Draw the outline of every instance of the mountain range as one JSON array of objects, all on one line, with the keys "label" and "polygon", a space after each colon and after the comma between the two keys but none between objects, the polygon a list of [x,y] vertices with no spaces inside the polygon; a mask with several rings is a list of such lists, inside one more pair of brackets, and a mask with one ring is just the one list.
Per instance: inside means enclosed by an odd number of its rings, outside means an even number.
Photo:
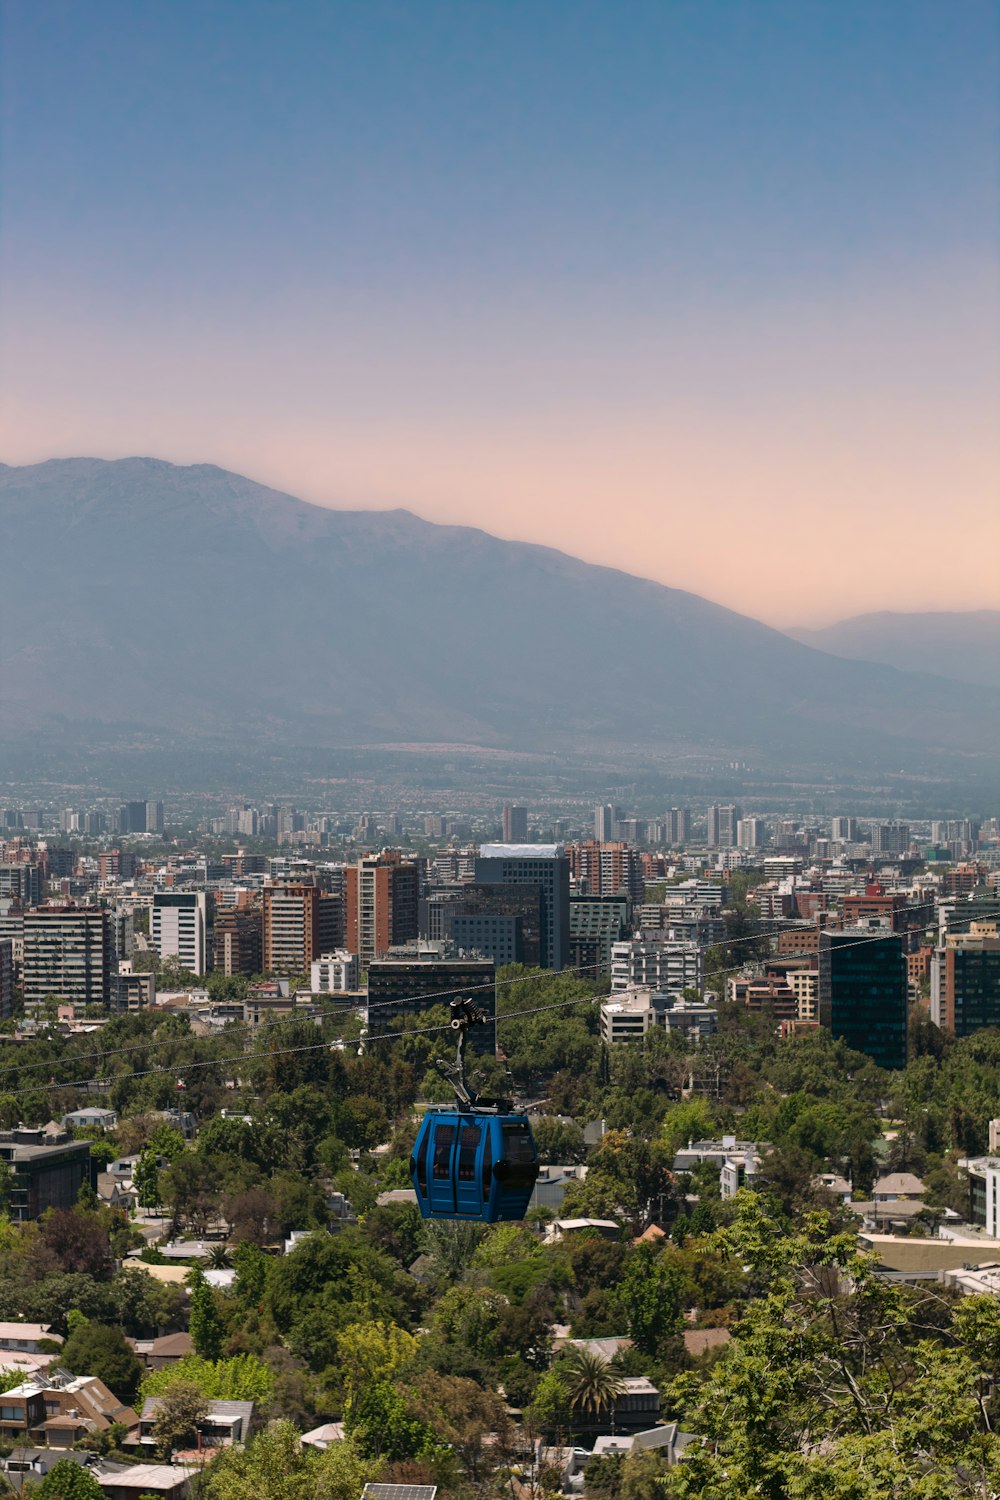
[{"label": "mountain range", "polygon": [[785,632],[805,644],[842,657],[890,665],[906,671],[928,672],[960,681],[1000,689],[1000,610],[982,610],[963,612],[902,613],[885,611],[856,616],[819,629],[794,628]]},{"label": "mountain range", "polygon": [[109,461],[82,458],[0,469],[0,531],[6,563],[0,600],[0,740],[142,730],[196,743],[200,735],[324,745],[463,743],[519,751],[730,753],[777,766],[904,767],[995,759],[1000,738],[1000,691],[824,651],[697,596],[534,545],[505,541],[473,528],[434,525],[405,510],[353,511],[311,505],[210,465],[182,467],[146,457]]}]

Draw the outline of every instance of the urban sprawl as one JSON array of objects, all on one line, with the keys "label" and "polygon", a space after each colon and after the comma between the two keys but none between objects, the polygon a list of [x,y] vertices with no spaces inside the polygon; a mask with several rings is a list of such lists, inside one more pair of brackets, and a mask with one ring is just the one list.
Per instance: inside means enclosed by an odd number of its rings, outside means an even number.
[{"label": "urban sprawl", "polygon": [[[285,1500],[534,1500],[546,1493],[637,1500],[675,1496],[942,1497],[1000,1493],[1000,818],[802,817],[720,803],[643,818],[612,804],[540,811],[522,805],[372,813],[242,801],[194,813],[184,800],[14,799],[0,813],[0,1487],[43,1500]],[[488,1212],[491,1171],[504,1184],[515,1155],[490,1165],[477,1122],[495,1117],[533,1146],[531,1196],[523,1220]],[[429,1154],[416,1145],[429,1110],[443,1122]],[[442,1183],[452,1208],[428,1208]]]}]

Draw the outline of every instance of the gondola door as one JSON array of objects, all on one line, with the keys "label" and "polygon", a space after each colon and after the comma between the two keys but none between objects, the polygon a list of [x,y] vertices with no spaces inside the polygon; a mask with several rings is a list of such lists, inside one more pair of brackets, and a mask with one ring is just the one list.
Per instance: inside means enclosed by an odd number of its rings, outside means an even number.
[{"label": "gondola door", "polygon": [[482,1218],[484,1209],[482,1186],[482,1172],[481,1163],[484,1146],[484,1122],[473,1117],[463,1116],[459,1123],[455,1162],[456,1166],[455,1190],[456,1194],[456,1211],[461,1217]]},{"label": "gondola door", "polygon": [[455,1188],[455,1149],[459,1126],[458,1117],[433,1120],[428,1151],[430,1169],[428,1183],[430,1211],[433,1216],[455,1216],[457,1208]]}]

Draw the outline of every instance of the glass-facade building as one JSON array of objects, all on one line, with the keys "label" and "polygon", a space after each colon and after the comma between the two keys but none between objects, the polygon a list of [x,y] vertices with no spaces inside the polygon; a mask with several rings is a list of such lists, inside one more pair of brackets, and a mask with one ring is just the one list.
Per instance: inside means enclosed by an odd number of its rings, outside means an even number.
[{"label": "glass-facade building", "polygon": [[867,1054],[880,1068],[901,1069],[907,1064],[907,975],[901,937],[883,929],[863,927],[821,932],[819,946],[819,1021],[853,1050]]}]

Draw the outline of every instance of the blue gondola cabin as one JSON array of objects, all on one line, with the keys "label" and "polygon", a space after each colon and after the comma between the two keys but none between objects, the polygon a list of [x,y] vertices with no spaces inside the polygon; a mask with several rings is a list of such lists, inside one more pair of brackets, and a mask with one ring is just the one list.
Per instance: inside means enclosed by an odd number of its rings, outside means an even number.
[{"label": "blue gondola cabin", "polygon": [[524,1218],[539,1171],[538,1154],[527,1117],[514,1113],[501,1115],[452,1109],[428,1111],[421,1124],[410,1166],[420,1212],[424,1218],[474,1220],[490,1223]]}]

